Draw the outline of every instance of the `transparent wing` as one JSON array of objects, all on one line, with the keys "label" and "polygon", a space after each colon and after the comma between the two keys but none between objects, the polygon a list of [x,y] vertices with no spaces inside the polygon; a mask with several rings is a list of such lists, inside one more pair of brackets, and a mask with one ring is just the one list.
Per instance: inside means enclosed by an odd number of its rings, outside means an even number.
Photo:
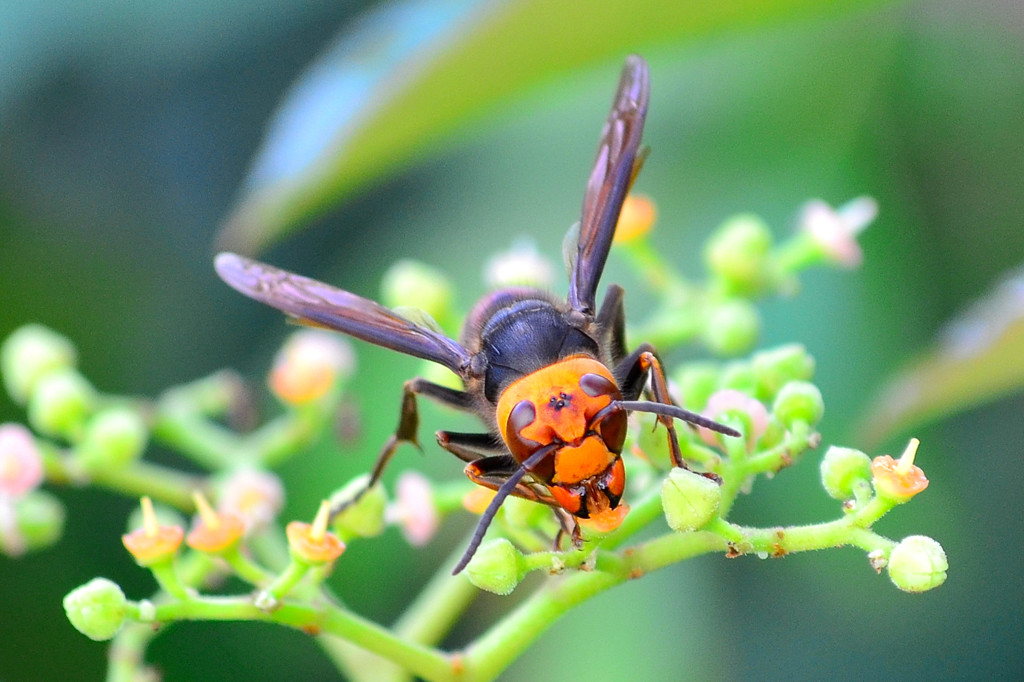
[{"label": "transparent wing", "polygon": [[368,342],[403,353],[442,364],[463,377],[467,375],[471,354],[458,343],[441,333],[416,324],[379,304],[344,290],[231,253],[220,253],[215,260],[216,271],[227,284],[249,297],[278,309],[304,323],[339,331]]},{"label": "transparent wing", "polygon": [[580,235],[570,278],[569,303],[573,309],[588,314],[594,314],[596,292],[609,250],[623,202],[642,161],[643,156],[638,154],[649,97],[649,71],[646,62],[640,56],[632,55],[627,58],[609,116],[603,131],[594,166],[586,188],[580,226]]}]

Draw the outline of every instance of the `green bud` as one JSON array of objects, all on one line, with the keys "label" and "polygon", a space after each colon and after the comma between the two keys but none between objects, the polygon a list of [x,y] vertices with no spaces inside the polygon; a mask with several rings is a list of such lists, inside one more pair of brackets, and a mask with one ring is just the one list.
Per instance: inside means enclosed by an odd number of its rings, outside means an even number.
[{"label": "green bud", "polygon": [[453,298],[453,285],[441,271],[417,261],[406,259],[397,262],[388,269],[383,278],[382,285],[382,301],[390,307],[407,307],[421,310],[431,317],[442,322],[449,316]]},{"label": "green bud", "polygon": [[112,639],[120,629],[128,615],[127,600],[121,589],[116,583],[104,578],[95,578],[89,582],[73,590],[64,597],[63,604],[67,616],[72,625],[80,632],[95,641],[104,641]]},{"label": "green bud", "polygon": [[30,492],[16,502],[15,512],[18,530],[25,550],[35,550],[47,548],[57,543],[63,535],[65,516],[65,507],[57,497],[43,490],[36,489]]},{"label": "green bud", "polygon": [[700,529],[709,523],[717,514],[721,500],[721,489],[719,483],[695,472],[680,468],[673,468],[662,484],[661,494],[663,507],[669,527],[678,532],[686,532]]},{"label": "green bud", "polygon": [[720,226],[707,242],[704,253],[705,266],[721,281],[728,293],[747,296],[754,295],[762,291],[768,281],[767,268],[767,257],[772,245],[772,236],[766,224],[757,215],[737,215]]},{"label": "green bud", "polygon": [[758,449],[762,451],[772,448],[782,443],[786,435],[786,430],[778,420],[774,418],[769,418],[763,435],[757,440]]},{"label": "green bud", "polygon": [[838,500],[847,500],[854,497],[854,489],[857,484],[862,482],[867,483],[872,479],[871,461],[868,455],[859,450],[843,447],[831,446],[825,454],[820,466],[822,484],[831,498]]},{"label": "green bud", "polygon": [[939,543],[926,536],[916,535],[905,538],[891,550],[888,565],[890,580],[901,590],[914,593],[926,591],[939,586],[945,582],[948,568],[948,562],[945,552]]},{"label": "green bud", "polygon": [[740,361],[735,361],[727,363],[721,373],[720,384],[719,388],[724,389],[734,389],[752,396],[756,394],[756,376],[751,366],[748,362]]},{"label": "green bud", "polygon": [[748,300],[736,298],[721,301],[711,309],[702,332],[703,341],[714,353],[724,356],[732,356],[746,351],[755,344],[760,334],[760,317],[755,307]]},{"label": "green bud", "polygon": [[482,545],[477,551],[467,566],[465,572],[471,583],[479,588],[502,596],[510,594],[527,573],[523,555],[508,539],[499,538]]},{"label": "green bud", "polygon": [[510,496],[502,503],[501,509],[505,520],[511,527],[520,528],[532,528],[550,516],[549,508],[544,505],[524,499]]},{"label": "green bud", "polygon": [[[664,428],[658,427],[655,415],[634,413],[631,419],[636,421],[638,428],[629,430],[635,444],[642,452],[646,460],[658,466],[663,466],[672,461],[668,441]],[[679,429],[678,438],[684,442],[696,433],[690,429]],[[627,481],[631,479],[627,475]]]},{"label": "green bud", "polygon": [[140,457],[148,443],[148,429],[139,412],[126,406],[108,407],[94,414],[86,423],[84,434],[76,450],[76,455],[79,461],[87,471],[97,471],[105,469],[117,469],[125,467]]},{"label": "green bud", "polygon": [[813,376],[815,365],[814,360],[801,344],[787,344],[774,349],[759,352],[754,354],[751,360],[758,387],[758,397],[767,401],[771,400],[786,383],[796,380],[807,381]]},{"label": "green bud", "polygon": [[37,383],[28,403],[27,415],[29,423],[40,433],[50,436],[59,436],[73,441],[80,434],[86,418],[93,409],[96,399],[95,391],[82,375],[72,369],[62,369],[47,373]]},{"label": "green bud", "polygon": [[684,404],[690,409],[698,409],[704,406],[711,395],[718,389],[720,374],[720,369],[716,364],[708,362],[696,362],[685,365],[680,371],[675,373],[674,377]]},{"label": "green bud", "polygon": [[822,396],[819,389],[812,383],[801,381],[791,381],[784,386],[777,395],[773,406],[773,412],[778,419],[788,427],[797,422],[804,422],[812,426],[820,420],[824,412],[824,405]]},{"label": "green bud", "polygon": [[76,352],[72,343],[66,338],[41,325],[29,324],[14,331],[0,346],[0,367],[7,390],[12,399],[23,406],[28,400],[40,379],[51,371],[73,368],[76,362]]},{"label": "green bud", "polygon": [[[357,501],[346,508],[332,520],[332,525],[342,538],[360,537],[374,537],[380,535],[385,528],[385,511],[387,503],[387,496],[381,485],[376,485],[364,492]],[[354,479],[330,496],[331,507],[336,508],[365,489],[370,477],[368,473]]]}]

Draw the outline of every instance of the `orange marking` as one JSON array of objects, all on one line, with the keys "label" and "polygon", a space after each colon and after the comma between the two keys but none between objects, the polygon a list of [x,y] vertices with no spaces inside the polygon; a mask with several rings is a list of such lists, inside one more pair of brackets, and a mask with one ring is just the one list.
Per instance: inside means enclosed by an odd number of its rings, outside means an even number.
[{"label": "orange marking", "polygon": [[622,503],[613,509],[607,509],[592,515],[589,519],[579,519],[580,525],[588,531],[599,534],[603,534],[608,533],[618,528],[630,510],[629,504]]},{"label": "orange marking", "polygon": [[555,458],[553,483],[574,484],[593,476],[603,473],[617,456],[609,451],[602,440],[596,436],[587,437],[579,446],[565,446],[556,451]]},{"label": "orange marking", "polygon": [[614,383],[614,378],[608,368],[596,359],[585,356],[574,356],[545,367],[515,381],[503,393],[498,403],[497,420],[503,437],[508,442],[507,427],[508,417],[514,407],[521,401],[526,400],[533,404],[537,414],[534,422],[521,430],[521,436],[541,444],[548,444],[557,439],[567,443],[579,443],[585,432],[588,423],[597,412],[611,402],[613,396],[603,395],[593,397],[586,394],[579,386],[580,377],[589,373],[601,375]]},{"label": "orange marking", "polygon": [[576,514],[580,511],[582,500],[581,496],[577,495],[562,487],[556,485],[549,488],[552,498],[563,508],[572,514]]}]

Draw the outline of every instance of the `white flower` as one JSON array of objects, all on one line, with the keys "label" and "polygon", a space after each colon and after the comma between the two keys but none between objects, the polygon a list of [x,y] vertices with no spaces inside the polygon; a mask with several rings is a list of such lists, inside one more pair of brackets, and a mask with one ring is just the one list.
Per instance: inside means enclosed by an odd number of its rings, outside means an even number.
[{"label": "white flower", "polygon": [[823,200],[811,200],[803,206],[799,227],[812,238],[832,261],[845,267],[852,268],[858,266],[862,260],[862,251],[855,238],[876,218],[878,211],[878,204],[873,198],[865,196],[853,199],[835,210]]}]

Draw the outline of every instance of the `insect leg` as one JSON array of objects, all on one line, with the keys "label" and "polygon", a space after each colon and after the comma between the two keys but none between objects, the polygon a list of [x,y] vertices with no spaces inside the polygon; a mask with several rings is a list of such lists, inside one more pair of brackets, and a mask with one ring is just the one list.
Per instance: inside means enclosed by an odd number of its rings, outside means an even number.
[{"label": "insect leg", "polygon": [[367,485],[353,496],[332,508],[331,513],[332,519],[359,500],[367,491],[377,484],[398,447],[403,443],[410,443],[421,449],[419,444],[417,435],[419,420],[416,398],[417,394],[423,395],[445,405],[466,411],[472,410],[475,403],[472,396],[465,392],[439,385],[418,377],[405,382],[400,416],[397,428],[384,444],[371,472]]},{"label": "insect leg", "polygon": [[608,288],[598,314],[595,320],[603,336],[604,345],[608,350],[613,365],[620,363],[627,354],[625,339],[625,331],[624,290],[620,285],[612,284]]},{"label": "insect leg", "polygon": [[437,442],[444,449],[466,462],[472,462],[504,453],[507,454],[507,448],[498,436],[488,433],[466,433],[439,431],[436,435]]},{"label": "insect leg", "polygon": [[[673,404],[668,392],[666,379],[661,363],[650,344],[644,343],[621,361],[616,367],[614,372],[626,400],[636,400],[643,391],[649,377],[651,397],[656,402],[668,405]],[[668,433],[668,440],[673,463],[675,467],[688,468],[684,462],[678,442],[673,417],[665,415],[658,415],[658,419],[665,427]]]},{"label": "insect leg", "polygon": [[[523,487],[520,480],[544,459],[550,456],[560,444],[553,443],[537,450],[521,464],[516,462],[511,456],[499,456],[471,462],[466,468],[468,477],[473,478],[469,471],[490,460],[494,460],[493,465],[503,468],[500,484],[495,495],[482,515],[466,550],[453,570],[453,575],[460,573],[467,565],[481,543],[486,531],[502,503],[511,494],[518,494]],[[483,478],[481,484],[491,487]],[[510,466],[514,467],[509,471],[504,468]]]}]

